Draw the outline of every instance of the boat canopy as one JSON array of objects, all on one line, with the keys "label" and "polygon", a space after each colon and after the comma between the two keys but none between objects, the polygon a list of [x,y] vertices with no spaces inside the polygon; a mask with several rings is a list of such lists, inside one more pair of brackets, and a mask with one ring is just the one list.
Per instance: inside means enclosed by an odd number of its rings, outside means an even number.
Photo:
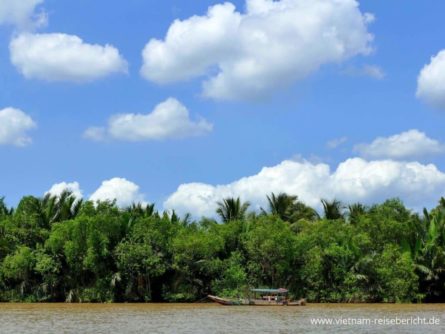
[{"label": "boat canopy", "polygon": [[281,294],[285,294],[289,292],[287,291],[289,290],[281,288],[279,289],[251,289],[252,292],[261,293]]}]

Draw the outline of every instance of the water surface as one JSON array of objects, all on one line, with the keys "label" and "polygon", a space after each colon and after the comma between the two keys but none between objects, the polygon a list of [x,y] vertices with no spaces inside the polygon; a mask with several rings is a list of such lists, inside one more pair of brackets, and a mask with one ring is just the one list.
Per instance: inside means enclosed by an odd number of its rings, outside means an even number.
[{"label": "water surface", "polygon": [[[313,304],[303,307],[277,307],[221,306],[213,304],[44,304],[0,304],[0,334],[33,333],[157,333],[161,334],[174,333],[206,334],[211,333],[345,333],[445,333],[445,305],[411,305],[343,304]],[[397,319],[412,319],[425,318],[427,321],[433,319],[440,325],[398,325],[358,324],[365,319],[388,321]],[[329,319],[346,322],[342,324],[322,325],[313,324],[314,319]]]}]

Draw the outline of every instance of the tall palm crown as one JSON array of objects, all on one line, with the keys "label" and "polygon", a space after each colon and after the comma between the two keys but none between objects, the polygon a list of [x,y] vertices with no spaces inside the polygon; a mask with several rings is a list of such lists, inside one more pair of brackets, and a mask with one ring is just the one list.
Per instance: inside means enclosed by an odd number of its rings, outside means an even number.
[{"label": "tall palm crown", "polygon": [[445,244],[445,202],[442,198],[438,207],[429,214],[424,208],[424,227],[419,239],[416,240],[416,244],[412,249],[413,256],[416,262],[416,269],[419,273],[421,287],[426,285],[428,298],[432,301],[439,300],[444,297],[445,293],[443,289],[445,278],[445,249],[443,245]]},{"label": "tall palm crown", "polygon": [[269,210],[271,214],[279,216],[283,221],[289,221],[290,217],[291,217],[294,205],[297,200],[297,196],[293,196],[282,193],[276,195],[273,193],[269,196],[267,196],[269,206]]},{"label": "tall palm crown", "polygon": [[325,199],[321,200],[323,206],[324,216],[326,219],[331,220],[343,219],[344,217],[342,210],[343,210],[343,204],[339,201],[334,199],[333,201],[323,200]]},{"label": "tall palm crown", "polygon": [[133,203],[132,205],[125,210],[129,214],[134,217],[142,217],[147,218],[145,217],[150,217],[157,214],[156,210],[155,209],[155,204],[146,204],[144,205],[140,203]]},{"label": "tall palm crown", "polygon": [[365,215],[367,212],[368,208],[364,205],[360,203],[356,203],[348,206],[348,214],[349,222],[352,224],[357,224],[359,221],[361,216]]},{"label": "tall palm crown", "polygon": [[218,207],[216,212],[221,218],[223,222],[227,222],[235,220],[243,220],[251,203],[247,202],[242,203],[239,197],[237,198],[226,198],[221,202],[217,202]]},{"label": "tall palm crown", "polygon": [[65,190],[58,196],[54,196],[48,193],[41,201],[41,206],[42,212],[49,224],[56,222],[73,219],[78,215],[83,202],[82,200],[77,198],[71,191]]},{"label": "tall palm crown", "polygon": [[[278,196],[273,193],[269,196],[267,196],[269,207],[269,212],[274,215],[276,215],[284,221],[291,222],[291,223],[296,222],[301,219],[305,219],[311,221],[315,220],[319,217],[316,211],[302,202],[298,200],[298,197],[296,196],[289,195],[285,193],[280,193]],[[262,209],[262,213],[266,214],[266,210]]]}]

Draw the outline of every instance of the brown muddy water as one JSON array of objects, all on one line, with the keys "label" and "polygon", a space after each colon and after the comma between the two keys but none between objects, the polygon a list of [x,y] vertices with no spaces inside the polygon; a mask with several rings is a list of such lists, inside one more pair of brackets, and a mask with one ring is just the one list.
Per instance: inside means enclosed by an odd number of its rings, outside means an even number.
[{"label": "brown muddy water", "polygon": [[[0,304],[0,334],[35,333],[152,333],[167,334],[188,333],[192,334],[225,333],[306,333],[421,333],[426,334],[445,333],[445,304],[437,305],[421,305],[341,304],[313,304],[303,307],[275,307],[221,306],[213,304],[40,304]],[[315,325],[315,321],[333,322]],[[405,324],[390,324],[398,321],[405,321]]]}]

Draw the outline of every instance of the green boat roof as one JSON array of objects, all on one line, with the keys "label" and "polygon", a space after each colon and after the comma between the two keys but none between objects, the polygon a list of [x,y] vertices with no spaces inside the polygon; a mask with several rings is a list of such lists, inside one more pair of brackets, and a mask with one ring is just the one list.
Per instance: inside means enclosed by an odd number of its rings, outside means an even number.
[{"label": "green boat roof", "polygon": [[283,294],[287,293],[289,291],[286,289],[281,288],[277,289],[268,289],[254,288],[256,289],[251,289],[252,292],[264,293],[268,293]]}]

